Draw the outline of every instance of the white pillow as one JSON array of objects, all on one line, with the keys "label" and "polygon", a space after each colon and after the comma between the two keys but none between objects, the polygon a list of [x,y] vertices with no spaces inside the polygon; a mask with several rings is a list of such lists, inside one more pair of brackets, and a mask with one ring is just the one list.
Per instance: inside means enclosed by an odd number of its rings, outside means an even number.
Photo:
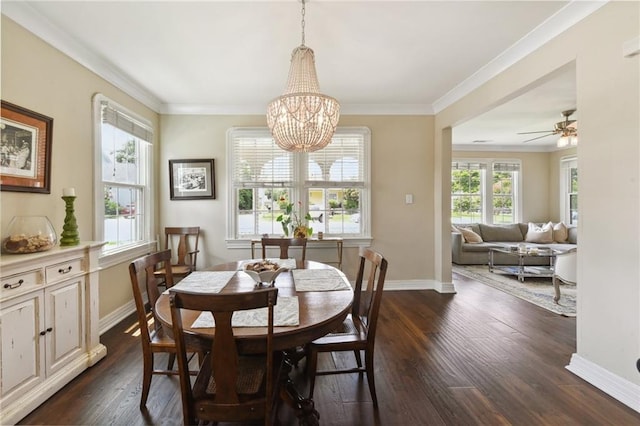
[{"label": "white pillow", "polygon": [[553,243],[553,224],[550,222],[541,226],[539,226],[534,223],[528,222],[528,230],[525,239],[526,242],[539,243]]},{"label": "white pillow", "polygon": [[481,236],[473,231],[473,230],[469,228],[457,227],[458,230],[462,235],[466,243],[482,243],[483,241]]},{"label": "white pillow", "polygon": [[561,243],[566,242],[566,241],[568,237],[568,230],[566,226],[563,222],[560,222],[553,225],[553,240],[556,242]]}]

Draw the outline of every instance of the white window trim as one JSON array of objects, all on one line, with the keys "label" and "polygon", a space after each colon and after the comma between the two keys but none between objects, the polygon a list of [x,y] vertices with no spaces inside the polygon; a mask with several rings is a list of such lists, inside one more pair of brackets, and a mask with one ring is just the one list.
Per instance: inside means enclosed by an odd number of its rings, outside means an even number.
[{"label": "white window trim", "polygon": [[[226,193],[227,205],[225,222],[227,223],[226,248],[231,249],[245,249],[250,247],[251,239],[236,239],[234,233],[236,225],[235,210],[233,203],[232,185],[233,179],[233,152],[232,141],[236,134],[241,133],[245,136],[254,137],[264,137],[270,134],[268,127],[232,127],[227,130],[226,137],[226,151],[227,177]],[[362,193],[362,199],[360,203],[361,217],[367,218],[362,223],[363,236],[352,237],[344,236],[344,247],[369,247],[373,238],[371,234],[371,146],[371,132],[368,127],[360,126],[338,127],[334,134],[339,135],[354,133],[362,134],[365,146],[364,167],[364,175],[368,186]],[[296,182],[299,187],[306,188],[304,184],[305,178],[297,160],[293,171],[297,179]],[[308,154],[304,154],[306,160]]]},{"label": "white window trim", "polygon": [[514,223],[522,222],[523,196],[522,198],[521,190],[523,183],[523,169],[522,160],[515,158],[487,158],[464,157],[460,158],[452,158],[451,162],[470,163],[482,163],[486,165],[485,171],[481,176],[483,192],[481,193],[483,208],[481,219],[483,223],[493,223],[493,163],[513,163],[519,165],[518,177],[515,188],[513,188],[513,195],[515,199],[514,208]]},{"label": "white window trim", "polygon": [[[151,122],[100,93],[96,93],[93,98],[94,152],[94,218],[94,240],[100,241],[104,240],[104,209],[102,167],[102,121],[101,104],[106,101],[116,109],[122,111],[149,128],[153,129]],[[104,246],[100,256],[100,267],[104,268],[116,265],[157,250],[157,243],[151,234],[154,227],[155,208],[152,202],[155,198],[152,180],[154,166],[153,147],[148,151],[148,159],[146,180],[148,184],[145,192],[145,215],[143,223],[143,233],[146,239],[128,246],[106,252]],[[156,133],[154,128],[154,139]]]},{"label": "white window trim", "polygon": [[569,170],[572,168],[578,168],[578,163],[577,156],[573,155],[569,156],[561,157],[560,161],[559,186],[559,194],[560,198],[559,202],[560,206],[560,220],[569,225],[571,223],[570,212],[570,200],[568,194],[569,194],[570,176]]}]

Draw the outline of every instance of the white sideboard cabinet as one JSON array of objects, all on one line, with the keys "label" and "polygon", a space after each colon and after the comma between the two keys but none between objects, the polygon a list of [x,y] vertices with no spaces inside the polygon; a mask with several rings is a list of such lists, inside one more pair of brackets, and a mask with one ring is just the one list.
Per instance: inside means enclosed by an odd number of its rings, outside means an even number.
[{"label": "white sideboard cabinet", "polygon": [[57,247],[45,252],[29,254],[1,254],[0,259],[0,408],[0,425],[15,424],[84,370],[106,356],[106,347],[99,342],[98,255],[103,243],[95,242],[83,242],[77,246],[67,247]]}]

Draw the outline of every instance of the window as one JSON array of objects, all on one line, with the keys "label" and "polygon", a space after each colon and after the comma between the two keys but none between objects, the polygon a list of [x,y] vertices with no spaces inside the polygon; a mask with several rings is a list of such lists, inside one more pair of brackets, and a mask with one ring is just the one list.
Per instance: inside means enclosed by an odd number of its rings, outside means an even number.
[{"label": "window", "polygon": [[578,221],[578,165],[576,157],[569,157],[561,160],[560,175],[561,179],[560,188],[560,196],[561,216],[563,221],[568,224],[577,225]]},{"label": "window", "polygon": [[486,165],[480,163],[452,162],[452,181],[451,188],[452,194],[451,199],[452,213],[451,215],[452,223],[463,223],[484,222],[483,209],[483,193],[482,189],[484,186]]},{"label": "window", "polygon": [[469,223],[478,222],[499,224],[516,223],[519,219],[519,178],[520,164],[516,161],[500,161],[484,160],[464,161],[452,161],[451,182],[451,217],[452,223]]},{"label": "window", "polygon": [[307,154],[286,152],[276,145],[268,129],[249,129],[235,128],[228,132],[229,193],[230,197],[228,239],[251,239],[265,234],[280,235],[284,232],[278,219],[286,203],[293,202],[299,214],[309,212],[312,218],[310,225],[315,233],[322,231],[327,236],[341,236],[347,238],[368,238],[370,234],[369,202],[370,190],[369,153],[370,136],[367,128],[338,128],[331,143],[322,150]]},{"label": "window", "polygon": [[148,122],[101,95],[95,95],[94,100],[95,123],[96,129],[96,162],[98,166],[95,183],[96,239],[107,243],[103,249],[103,255],[109,255],[126,251],[130,249],[145,247],[150,242],[152,209],[150,176],[152,175],[151,144],[153,137],[153,130]]}]

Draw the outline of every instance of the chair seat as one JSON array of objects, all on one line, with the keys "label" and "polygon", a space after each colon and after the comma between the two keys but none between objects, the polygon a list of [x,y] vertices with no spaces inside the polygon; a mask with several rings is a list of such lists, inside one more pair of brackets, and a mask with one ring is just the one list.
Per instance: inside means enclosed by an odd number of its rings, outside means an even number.
[{"label": "chair seat", "polygon": [[362,322],[358,319],[355,321],[350,313],[340,327],[332,332],[311,342],[311,345],[316,345],[326,347],[327,345],[338,346],[342,344],[351,346],[355,343],[362,342],[363,346],[366,345],[367,337],[366,330]]},{"label": "chair seat", "polygon": [[[241,372],[237,378],[236,385],[236,392],[240,395],[254,395],[260,392],[266,378],[266,358],[263,356],[248,356],[239,358],[239,369]],[[210,354],[205,359],[202,369],[198,376],[194,385],[193,394],[195,399],[209,399],[216,394],[216,383],[214,378],[211,373],[211,369]]]},{"label": "chair seat", "polygon": [[162,348],[162,352],[175,352],[176,349],[175,345],[175,341],[171,337],[167,336],[163,329],[159,329],[152,332],[150,332],[150,343],[152,347],[157,349]]},{"label": "chair seat", "polygon": [[[188,265],[179,265],[175,266],[171,266],[173,267],[171,269],[174,276],[179,275],[184,275],[188,274],[192,272],[192,268]],[[163,268],[156,271],[154,271],[154,275],[157,276],[162,276],[166,275],[166,271],[165,268]]]}]

